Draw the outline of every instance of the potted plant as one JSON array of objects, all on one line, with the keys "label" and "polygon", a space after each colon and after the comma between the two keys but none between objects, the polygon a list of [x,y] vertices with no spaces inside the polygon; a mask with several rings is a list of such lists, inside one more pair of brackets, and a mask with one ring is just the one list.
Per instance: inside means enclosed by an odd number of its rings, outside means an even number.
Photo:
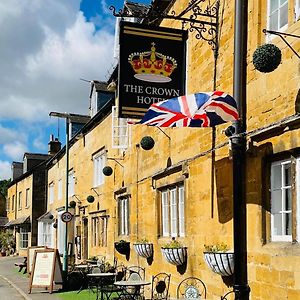
[{"label": "potted plant", "polygon": [[0,244],[1,256],[6,256],[7,252],[13,248],[14,244],[14,237],[12,233],[7,231],[3,231],[1,232],[0,233]]},{"label": "potted plant", "polygon": [[130,246],[130,242],[123,240],[121,240],[114,243],[114,245],[116,250],[121,254],[127,254],[129,252]]},{"label": "potted plant", "polygon": [[152,257],[153,255],[153,244],[149,242],[146,238],[145,238],[135,241],[137,242],[133,244],[135,250],[139,256],[146,258]]},{"label": "potted plant", "polygon": [[164,247],[161,247],[162,253],[165,259],[170,263],[177,266],[183,265],[186,261],[187,257],[187,247],[184,247],[180,242],[175,240],[175,238],[172,238],[171,242],[167,243]]},{"label": "potted plant", "polygon": [[233,251],[229,250],[229,248],[226,244],[222,243],[217,243],[219,244],[209,245],[204,245],[205,249],[204,254],[204,259],[206,263],[212,271],[222,276],[229,276],[233,274],[234,272],[234,255]]}]

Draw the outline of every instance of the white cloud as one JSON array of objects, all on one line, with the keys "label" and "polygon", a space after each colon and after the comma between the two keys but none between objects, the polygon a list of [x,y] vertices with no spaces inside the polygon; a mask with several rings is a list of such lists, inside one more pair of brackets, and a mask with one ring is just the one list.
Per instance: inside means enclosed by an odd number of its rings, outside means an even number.
[{"label": "white cloud", "polygon": [[0,180],[9,179],[11,176],[11,166],[10,162],[6,161],[4,161],[0,160]]},{"label": "white cloud", "polygon": [[0,144],[6,144],[4,143],[15,141],[18,137],[18,133],[15,131],[11,129],[3,127],[0,123]]},{"label": "white cloud", "polygon": [[23,160],[23,156],[27,149],[27,147],[24,143],[17,141],[14,142],[5,144],[3,147],[3,152],[14,161],[21,161]]}]

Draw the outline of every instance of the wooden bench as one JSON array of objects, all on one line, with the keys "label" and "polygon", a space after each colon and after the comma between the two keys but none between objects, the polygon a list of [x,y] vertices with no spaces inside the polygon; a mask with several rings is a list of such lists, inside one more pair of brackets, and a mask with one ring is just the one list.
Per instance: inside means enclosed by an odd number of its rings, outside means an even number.
[{"label": "wooden bench", "polygon": [[19,267],[19,270],[17,271],[21,272],[24,268],[23,274],[26,274],[27,272],[27,257],[25,257],[23,262],[17,263],[15,263],[15,266]]}]

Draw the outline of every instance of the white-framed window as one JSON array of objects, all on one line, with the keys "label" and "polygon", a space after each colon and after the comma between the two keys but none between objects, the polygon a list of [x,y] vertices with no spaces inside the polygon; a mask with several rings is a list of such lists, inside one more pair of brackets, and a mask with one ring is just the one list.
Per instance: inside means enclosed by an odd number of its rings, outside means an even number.
[{"label": "white-framed window", "polygon": [[61,216],[64,211],[60,211],[58,212],[57,221],[57,248],[60,254],[62,254],[64,253],[65,245],[66,225],[66,223],[62,221]]},{"label": "white-framed window", "polygon": [[288,0],[269,0],[268,3],[268,29],[271,30],[278,31],[283,30],[287,27],[288,23]]},{"label": "white-framed window", "polygon": [[295,0],[295,11],[296,21],[299,20],[300,16],[300,0]]},{"label": "white-framed window", "polygon": [[104,182],[104,175],[102,171],[105,165],[106,161],[106,153],[105,151],[101,151],[93,156],[93,160],[94,176],[94,180],[93,184],[95,188],[96,187],[103,184]]},{"label": "white-framed window", "polygon": [[18,194],[18,209],[21,210],[22,208],[22,192],[21,190]]},{"label": "white-framed window", "polygon": [[130,128],[131,128],[128,123],[128,119],[124,118],[119,118],[118,115],[118,107],[113,105],[112,110],[112,148],[120,149],[125,151],[128,147],[130,139]]},{"label": "white-framed window", "polygon": [[59,179],[58,182],[58,191],[57,189],[58,196],[57,194],[58,200],[62,199],[62,179]]},{"label": "white-framed window", "polygon": [[22,248],[23,249],[28,247],[28,228],[26,227],[20,227],[20,248]]},{"label": "white-framed window", "polygon": [[75,174],[74,170],[70,170],[72,171],[69,171],[68,178],[68,197],[74,196],[75,194]]},{"label": "white-framed window", "polygon": [[93,246],[97,246],[106,247],[107,245],[107,217],[105,216],[102,216],[98,217],[93,217],[92,220],[92,244]]},{"label": "white-framed window", "polygon": [[292,241],[292,174],[292,169],[293,165],[290,159],[272,163],[271,166],[271,241]]},{"label": "white-framed window", "polygon": [[120,197],[118,200],[118,234],[121,235],[129,235],[129,197]]},{"label": "white-framed window", "polygon": [[52,237],[53,229],[53,222],[51,221],[39,221],[38,224],[38,246],[42,246],[53,247],[53,241]]},{"label": "white-framed window", "polygon": [[52,181],[49,185],[49,204],[52,204],[54,201],[54,184]]},{"label": "white-framed window", "polygon": [[30,201],[30,190],[31,189],[27,188],[25,194],[25,207],[28,208],[30,204],[29,205]]},{"label": "white-framed window", "polygon": [[160,204],[161,208],[161,218],[160,222],[161,226],[161,235],[165,237],[185,237],[185,202],[184,189],[184,185],[180,184],[180,185],[175,186],[161,190]]}]

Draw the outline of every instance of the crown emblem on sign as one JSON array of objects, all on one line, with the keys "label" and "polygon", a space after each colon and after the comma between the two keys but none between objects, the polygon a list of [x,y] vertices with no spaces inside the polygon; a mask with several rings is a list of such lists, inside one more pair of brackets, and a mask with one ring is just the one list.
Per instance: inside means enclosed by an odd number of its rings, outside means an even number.
[{"label": "crown emblem on sign", "polygon": [[153,41],[152,44],[151,51],[139,52],[131,53],[128,58],[128,61],[131,65],[136,74],[133,76],[136,78],[144,81],[161,83],[168,82],[172,80],[170,76],[177,66],[177,63],[175,59],[171,57],[163,55],[163,54],[156,52],[155,44]]}]

